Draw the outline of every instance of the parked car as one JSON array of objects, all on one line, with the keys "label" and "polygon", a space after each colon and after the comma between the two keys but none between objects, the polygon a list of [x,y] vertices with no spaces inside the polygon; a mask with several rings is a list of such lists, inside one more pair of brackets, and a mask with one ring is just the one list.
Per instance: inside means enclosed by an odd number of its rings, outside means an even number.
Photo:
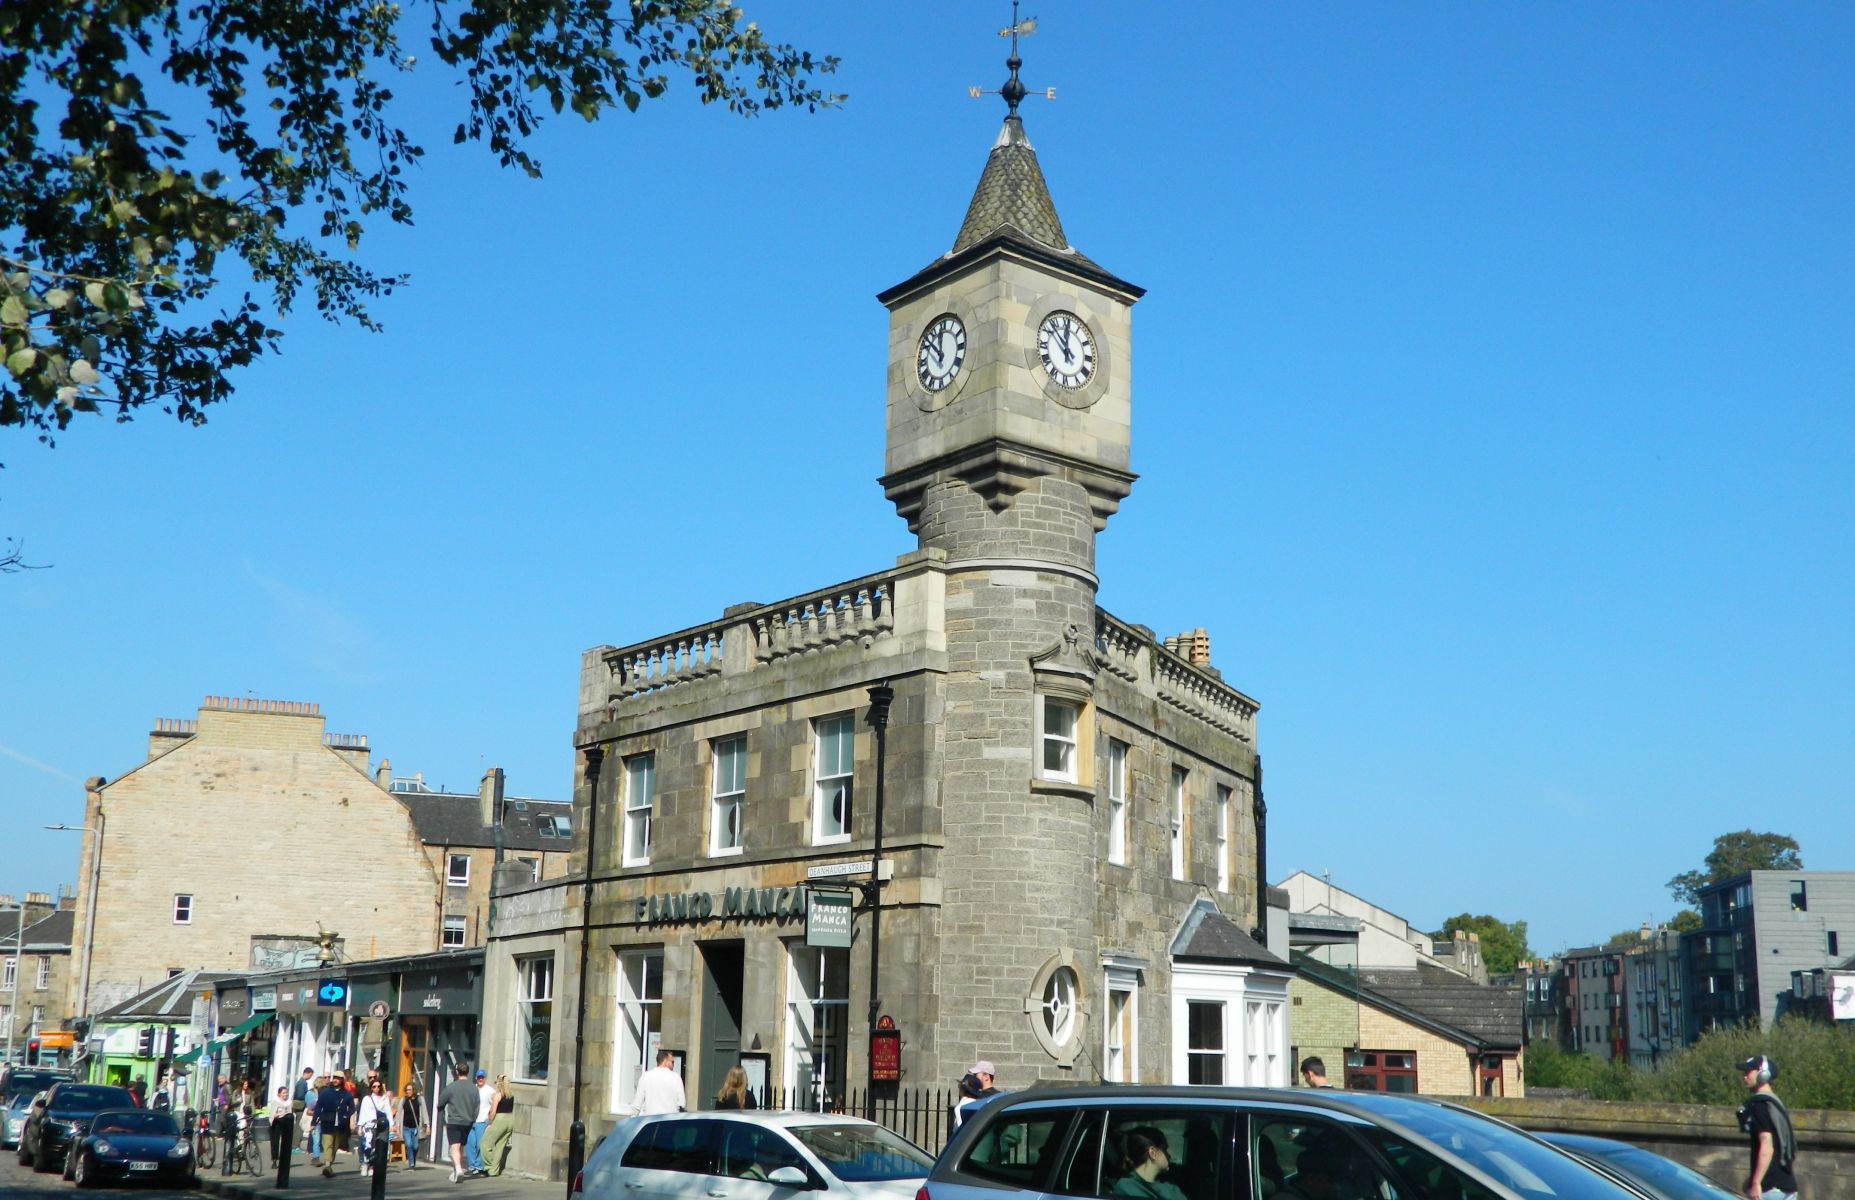
[{"label": "parked car", "polygon": [[56,1068],[9,1065],[0,1074],[0,1094],[10,1099],[21,1091],[27,1093],[28,1097],[53,1086],[57,1083],[71,1080],[73,1076],[69,1071]]},{"label": "parked car", "polygon": [[67,1151],[72,1140],[83,1137],[94,1115],[105,1110],[135,1108],[134,1101],[127,1089],[121,1087],[63,1082],[52,1087],[40,1101],[36,1098],[23,1126],[17,1151],[19,1164],[32,1164],[35,1170],[48,1171],[67,1160]]},{"label": "parked car", "polygon": [[1263,1089],[1139,1085],[1066,1089],[1034,1089],[995,1099],[961,1125],[929,1174],[921,1200],[1040,1200],[1044,1197],[1110,1197],[1119,1200],[1214,1200],[1233,1195],[1286,1200],[1642,1200],[1638,1192],[1513,1127],[1464,1108],[1417,1096],[1313,1089]]},{"label": "parked car", "polygon": [[789,1197],[795,1189],[819,1193],[820,1200],[913,1200],[934,1160],[929,1153],[882,1126],[855,1117],[801,1112],[715,1112],[632,1117],[620,1122],[593,1152],[573,1186],[592,1200],[764,1200]]},{"label": "parked car", "polygon": [[1538,1137],[1601,1170],[1607,1170],[1648,1193],[1655,1200],[1736,1200],[1737,1193],[1687,1166],[1624,1142],[1598,1137],[1558,1133],[1539,1133]]},{"label": "parked car", "polygon": [[6,1101],[4,1114],[0,1116],[0,1148],[12,1149],[18,1146],[22,1129],[35,1097],[44,1094],[21,1090]]},{"label": "parked car", "polygon": [[110,1179],[156,1179],[173,1186],[189,1186],[195,1173],[192,1146],[173,1114],[132,1108],[99,1112],[92,1119],[87,1133],[71,1144],[67,1173],[81,1188]]}]

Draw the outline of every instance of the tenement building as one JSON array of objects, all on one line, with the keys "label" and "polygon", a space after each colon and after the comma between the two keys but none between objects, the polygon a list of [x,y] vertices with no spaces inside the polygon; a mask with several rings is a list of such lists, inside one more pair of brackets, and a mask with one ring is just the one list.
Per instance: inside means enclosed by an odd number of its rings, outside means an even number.
[{"label": "tenement building", "polygon": [[[518,1098],[518,1169],[557,1168],[576,1105],[595,1140],[628,1105],[658,1046],[676,1051],[693,1106],[705,1105],[737,1061],[777,1104],[853,1104],[872,1074],[879,1090],[950,1086],[978,1059],[994,1062],[1001,1087],[1056,1080],[1288,1083],[1287,965],[1257,941],[1262,830],[1253,700],[1220,678],[1202,631],[1168,640],[1096,606],[1095,539],[1131,490],[1131,309],[1143,292],[1071,246],[1016,112],[1005,121],[950,251],[878,296],[889,315],[885,492],[919,543],[890,566],[780,602],[739,604],[690,629],[584,653],[580,675],[575,859],[567,883],[526,885],[500,897],[485,970],[488,1067],[534,1087]],[[894,1028],[871,1070],[871,1021]],[[881,875],[878,912],[859,887]]]}]

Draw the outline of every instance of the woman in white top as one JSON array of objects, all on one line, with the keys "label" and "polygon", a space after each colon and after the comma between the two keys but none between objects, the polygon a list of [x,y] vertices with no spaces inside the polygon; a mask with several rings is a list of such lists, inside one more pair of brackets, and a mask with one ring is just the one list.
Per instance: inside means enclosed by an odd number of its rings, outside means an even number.
[{"label": "woman in white top", "polygon": [[386,1091],[384,1082],[377,1078],[372,1081],[367,1095],[362,1098],[355,1119],[360,1136],[362,1169],[363,1176],[373,1173],[375,1142],[378,1132],[384,1128],[389,1130],[394,1120],[393,1099]]}]

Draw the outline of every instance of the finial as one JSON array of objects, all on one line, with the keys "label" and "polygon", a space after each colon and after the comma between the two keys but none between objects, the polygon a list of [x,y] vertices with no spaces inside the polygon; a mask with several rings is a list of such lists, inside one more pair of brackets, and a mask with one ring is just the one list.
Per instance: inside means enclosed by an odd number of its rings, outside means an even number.
[{"label": "finial", "polygon": [[1013,0],[1012,24],[999,32],[999,36],[1011,38],[1010,52],[1006,62],[1010,74],[1004,86],[995,92],[977,87],[969,87],[969,95],[974,98],[989,94],[998,94],[1006,100],[1008,107],[1007,120],[1017,120],[1019,103],[1029,95],[1040,95],[1049,100],[1055,100],[1055,88],[1049,88],[1037,93],[1029,92],[1018,76],[1022,62],[1018,50],[1018,38],[1036,32],[1037,17],[1019,20],[1018,13],[1020,0]]}]

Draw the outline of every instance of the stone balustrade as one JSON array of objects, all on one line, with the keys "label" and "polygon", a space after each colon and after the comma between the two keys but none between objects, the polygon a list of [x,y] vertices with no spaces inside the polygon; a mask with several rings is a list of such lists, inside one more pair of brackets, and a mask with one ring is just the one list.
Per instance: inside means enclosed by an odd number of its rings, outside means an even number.
[{"label": "stone balustrade", "polygon": [[1257,703],[1204,669],[1193,665],[1167,647],[1149,630],[1125,622],[1098,608],[1095,653],[1100,668],[1145,689],[1150,687],[1157,697],[1208,724],[1253,744]]},{"label": "stone balustrade", "polygon": [[630,646],[604,650],[601,656],[610,674],[609,702],[614,705],[670,688],[725,674],[737,674],[795,655],[820,652],[849,644],[867,650],[895,631],[895,580],[890,573],[855,580],[768,605],[740,606],[716,621]]}]

